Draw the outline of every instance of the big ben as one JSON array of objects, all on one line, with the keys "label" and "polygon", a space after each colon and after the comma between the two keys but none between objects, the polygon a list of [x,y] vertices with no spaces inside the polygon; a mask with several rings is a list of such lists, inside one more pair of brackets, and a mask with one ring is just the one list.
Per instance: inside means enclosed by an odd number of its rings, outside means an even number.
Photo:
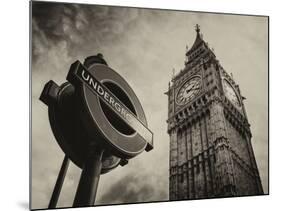
[{"label": "big ben", "polygon": [[217,59],[213,51],[203,39],[201,34],[199,24],[195,26],[196,38],[191,48],[186,50],[186,59],[184,68],[177,75],[173,76],[172,80],[166,93],[168,96],[168,133],[170,137],[169,198],[173,200],[206,198],[251,195],[258,195],[263,194],[263,190],[251,142],[252,136],[243,100],[245,99],[242,95],[239,86],[234,80],[232,76],[226,71]]}]

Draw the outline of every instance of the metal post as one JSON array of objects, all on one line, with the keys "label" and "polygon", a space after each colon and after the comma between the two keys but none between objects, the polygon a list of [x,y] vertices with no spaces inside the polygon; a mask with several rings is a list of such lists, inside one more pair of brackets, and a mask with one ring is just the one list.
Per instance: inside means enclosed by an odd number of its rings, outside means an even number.
[{"label": "metal post", "polygon": [[93,148],[89,153],[88,157],[83,168],[79,183],[75,197],[73,205],[73,207],[89,206],[93,206],[94,204],[100,176],[102,165],[102,158],[104,150],[96,146],[94,150]]},{"label": "metal post", "polygon": [[56,207],[58,200],[62,187],[65,177],[69,164],[69,160],[67,156],[65,156],[63,161],[62,164],[60,171],[58,175],[56,183],[51,197],[48,208],[56,208]]}]

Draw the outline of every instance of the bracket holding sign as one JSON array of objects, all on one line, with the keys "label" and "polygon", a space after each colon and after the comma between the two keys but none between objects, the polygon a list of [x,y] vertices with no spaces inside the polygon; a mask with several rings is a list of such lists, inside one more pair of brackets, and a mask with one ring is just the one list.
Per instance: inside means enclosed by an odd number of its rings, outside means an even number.
[{"label": "bracket holding sign", "polygon": [[[52,130],[58,143],[68,158],[83,170],[82,172],[74,202],[74,206],[86,206],[93,205],[97,188],[100,173],[107,173],[118,166],[127,164],[128,160],[136,156],[145,150],[149,151],[153,149],[153,133],[148,129],[145,115],[141,105],[137,97],[132,89],[128,84],[117,72],[110,68],[100,54],[85,59],[84,65],[77,61],[71,65],[67,78],[68,81],[59,86],[53,81],[49,81],[45,86],[39,99],[49,106],[49,118]],[[58,184],[62,187],[63,178]],[[52,208],[54,208],[56,203],[53,203]],[[63,167],[61,171],[67,171]]]}]

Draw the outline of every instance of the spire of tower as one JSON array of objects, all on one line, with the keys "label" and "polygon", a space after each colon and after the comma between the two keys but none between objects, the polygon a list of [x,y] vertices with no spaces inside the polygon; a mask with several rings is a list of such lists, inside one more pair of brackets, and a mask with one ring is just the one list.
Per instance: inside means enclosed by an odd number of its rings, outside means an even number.
[{"label": "spire of tower", "polygon": [[193,51],[204,42],[201,35],[200,30],[200,26],[197,24],[195,25],[196,37],[195,41],[192,46],[186,53],[186,55],[187,55]]},{"label": "spire of tower", "polygon": [[195,29],[195,30],[197,33],[198,35],[200,32],[200,25],[196,24]]}]

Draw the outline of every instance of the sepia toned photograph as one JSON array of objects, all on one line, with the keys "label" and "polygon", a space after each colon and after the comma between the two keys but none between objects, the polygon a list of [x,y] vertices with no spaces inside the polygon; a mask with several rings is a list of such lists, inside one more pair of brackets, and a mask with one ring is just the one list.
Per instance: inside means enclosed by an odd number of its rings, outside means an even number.
[{"label": "sepia toned photograph", "polygon": [[160,202],[233,197],[269,195],[269,138],[268,63],[269,17],[245,14],[235,14],[127,7],[84,4],[30,1],[31,116],[30,169],[30,210]]}]

